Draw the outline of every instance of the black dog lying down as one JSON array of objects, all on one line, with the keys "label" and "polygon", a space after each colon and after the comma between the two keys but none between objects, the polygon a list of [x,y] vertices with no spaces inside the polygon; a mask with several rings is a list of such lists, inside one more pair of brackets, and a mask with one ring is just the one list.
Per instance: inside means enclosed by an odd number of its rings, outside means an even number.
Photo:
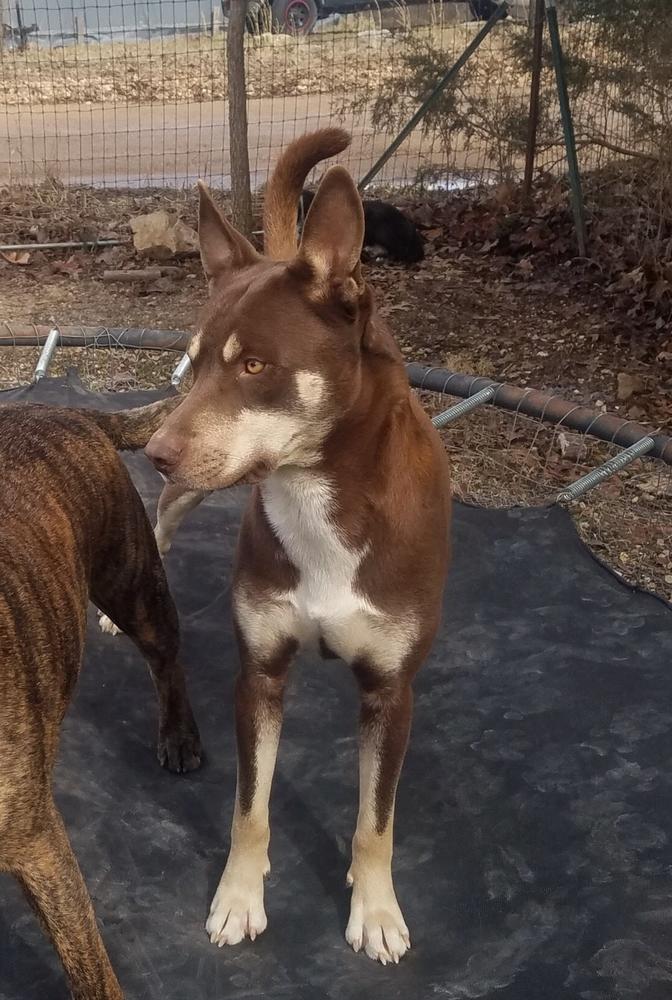
[{"label": "black dog lying down", "polygon": [[[386,256],[390,259],[405,263],[412,263],[420,261],[424,258],[424,249],[422,237],[414,224],[392,205],[379,200],[363,199],[365,223],[364,252],[367,257]],[[301,197],[299,211],[299,228],[302,228],[303,221],[314,198],[314,192],[303,190]]]}]

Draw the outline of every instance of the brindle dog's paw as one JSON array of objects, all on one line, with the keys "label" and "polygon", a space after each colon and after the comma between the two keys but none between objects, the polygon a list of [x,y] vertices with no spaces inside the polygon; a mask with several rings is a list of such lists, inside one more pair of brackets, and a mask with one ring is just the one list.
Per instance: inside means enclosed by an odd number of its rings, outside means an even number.
[{"label": "brindle dog's paw", "polygon": [[157,751],[157,756],[161,766],[174,773],[185,773],[197,770],[202,764],[202,749],[198,731],[194,726],[193,730],[176,732],[160,736]]}]

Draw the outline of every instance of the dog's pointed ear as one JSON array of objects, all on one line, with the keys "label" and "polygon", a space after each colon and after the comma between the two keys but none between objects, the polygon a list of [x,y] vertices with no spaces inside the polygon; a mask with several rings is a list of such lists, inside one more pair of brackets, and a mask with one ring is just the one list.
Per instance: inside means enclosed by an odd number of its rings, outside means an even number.
[{"label": "dog's pointed ear", "polygon": [[216,206],[206,185],[199,179],[199,224],[198,228],[201,260],[206,277],[210,284],[221,277],[227,276],[235,271],[259,261],[261,257],[249,241],[234,228],[222,215]]},{"label": "dog's pointed ear", "polygon": [[346,304],[355,302],[365,289],[361,275],[360,260],[364,237],[364,217],[361,199],[351,176],[344,167],[338,165],[330,168],[325,175],[311,204],[305,220],[297,260],[309,269],[315,286],[320,296],[326,298],[334,295]]}]

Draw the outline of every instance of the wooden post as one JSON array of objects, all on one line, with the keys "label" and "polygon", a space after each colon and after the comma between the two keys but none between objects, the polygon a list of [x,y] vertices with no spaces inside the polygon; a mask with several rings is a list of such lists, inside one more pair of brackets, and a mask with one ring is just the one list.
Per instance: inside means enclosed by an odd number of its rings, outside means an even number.
[{"label": "wooden post", "polygon": [[232,216],[234,225],[243,234],[250,235],[252,228],[252,212],[249,161],[244,42],[247,7],[247,0],[231,0],[227,36],[227,64],[230,155]]}]

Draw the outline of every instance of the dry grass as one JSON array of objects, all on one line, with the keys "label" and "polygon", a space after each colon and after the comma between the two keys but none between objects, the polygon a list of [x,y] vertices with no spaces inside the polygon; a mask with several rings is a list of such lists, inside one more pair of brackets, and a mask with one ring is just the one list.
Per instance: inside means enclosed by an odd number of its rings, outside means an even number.
[{"label": "dry grass", "polygon": [[[52,49],[31,47],[24,53],[11,50],[0,51],[0,100],[8,106],[115,103],[198,102],[227,98],[226,36],[201,34],[147,41],[77,45]],[[344,19],[338,29],[303,37],[267,33],[246,38],[247,89],[249,98],[314,94],[363,93],[377,90],[398,68],[410,35],[406,31],[397,32],[379,28],[376,14]],[[413,29],[413,35],[447,54],[455,58],[479,30],[479,24],[446,23],[437,15],[433,24]],[[505,57],[500,33],[496,30],[480,52],[498,56],[491,65],[510,75],[511,67]],[[406,14],[400,5],[398,26],[403,27]],[[520,26],[510,25],[506,30],[525,30]]]},{"label": "dry grass", "polygon": [[[63,377],[73,369],[86,387],[92,390],[106,392],[121,392],[164,385],[169,381],[179,358],[174,352],[125,349],[91,348],[59,348],[49,368],[49,377]],[[0,347],[0,391],[31,383],[40,353],[40,348]]]},{"label": "dry grass", "polygon": [[[455,496],[466,502],[487,507],[529,506],[547,503],[563,488],[614,456],[620,450],[603,442],[547,425],[524,416],[488,408],[472,413],[441,433],[452,461]],[[672,468],[657,460],[637,460],[567,507],[579,534],[595,555],[628,583],[651,590],[672,603],[672,544],[669,528],[672,518]],[[457,400],[430,393],[422,393],[423,402],[430,413],[440,412]]]},{"label": "dry grass", "polygon": [[[24,241],[47,242],[114,237],[131,237],[129,220],[137,215],[163,209],[173,212],[195,225],[197,213],[197,192],[192,188],[125,190],[67,186],[51,178],[39,185],[20,185],[0,186],[0,242],[13,243]],[[224,210],[228,211],[228,198],[218,192],[218,202]]]}]

